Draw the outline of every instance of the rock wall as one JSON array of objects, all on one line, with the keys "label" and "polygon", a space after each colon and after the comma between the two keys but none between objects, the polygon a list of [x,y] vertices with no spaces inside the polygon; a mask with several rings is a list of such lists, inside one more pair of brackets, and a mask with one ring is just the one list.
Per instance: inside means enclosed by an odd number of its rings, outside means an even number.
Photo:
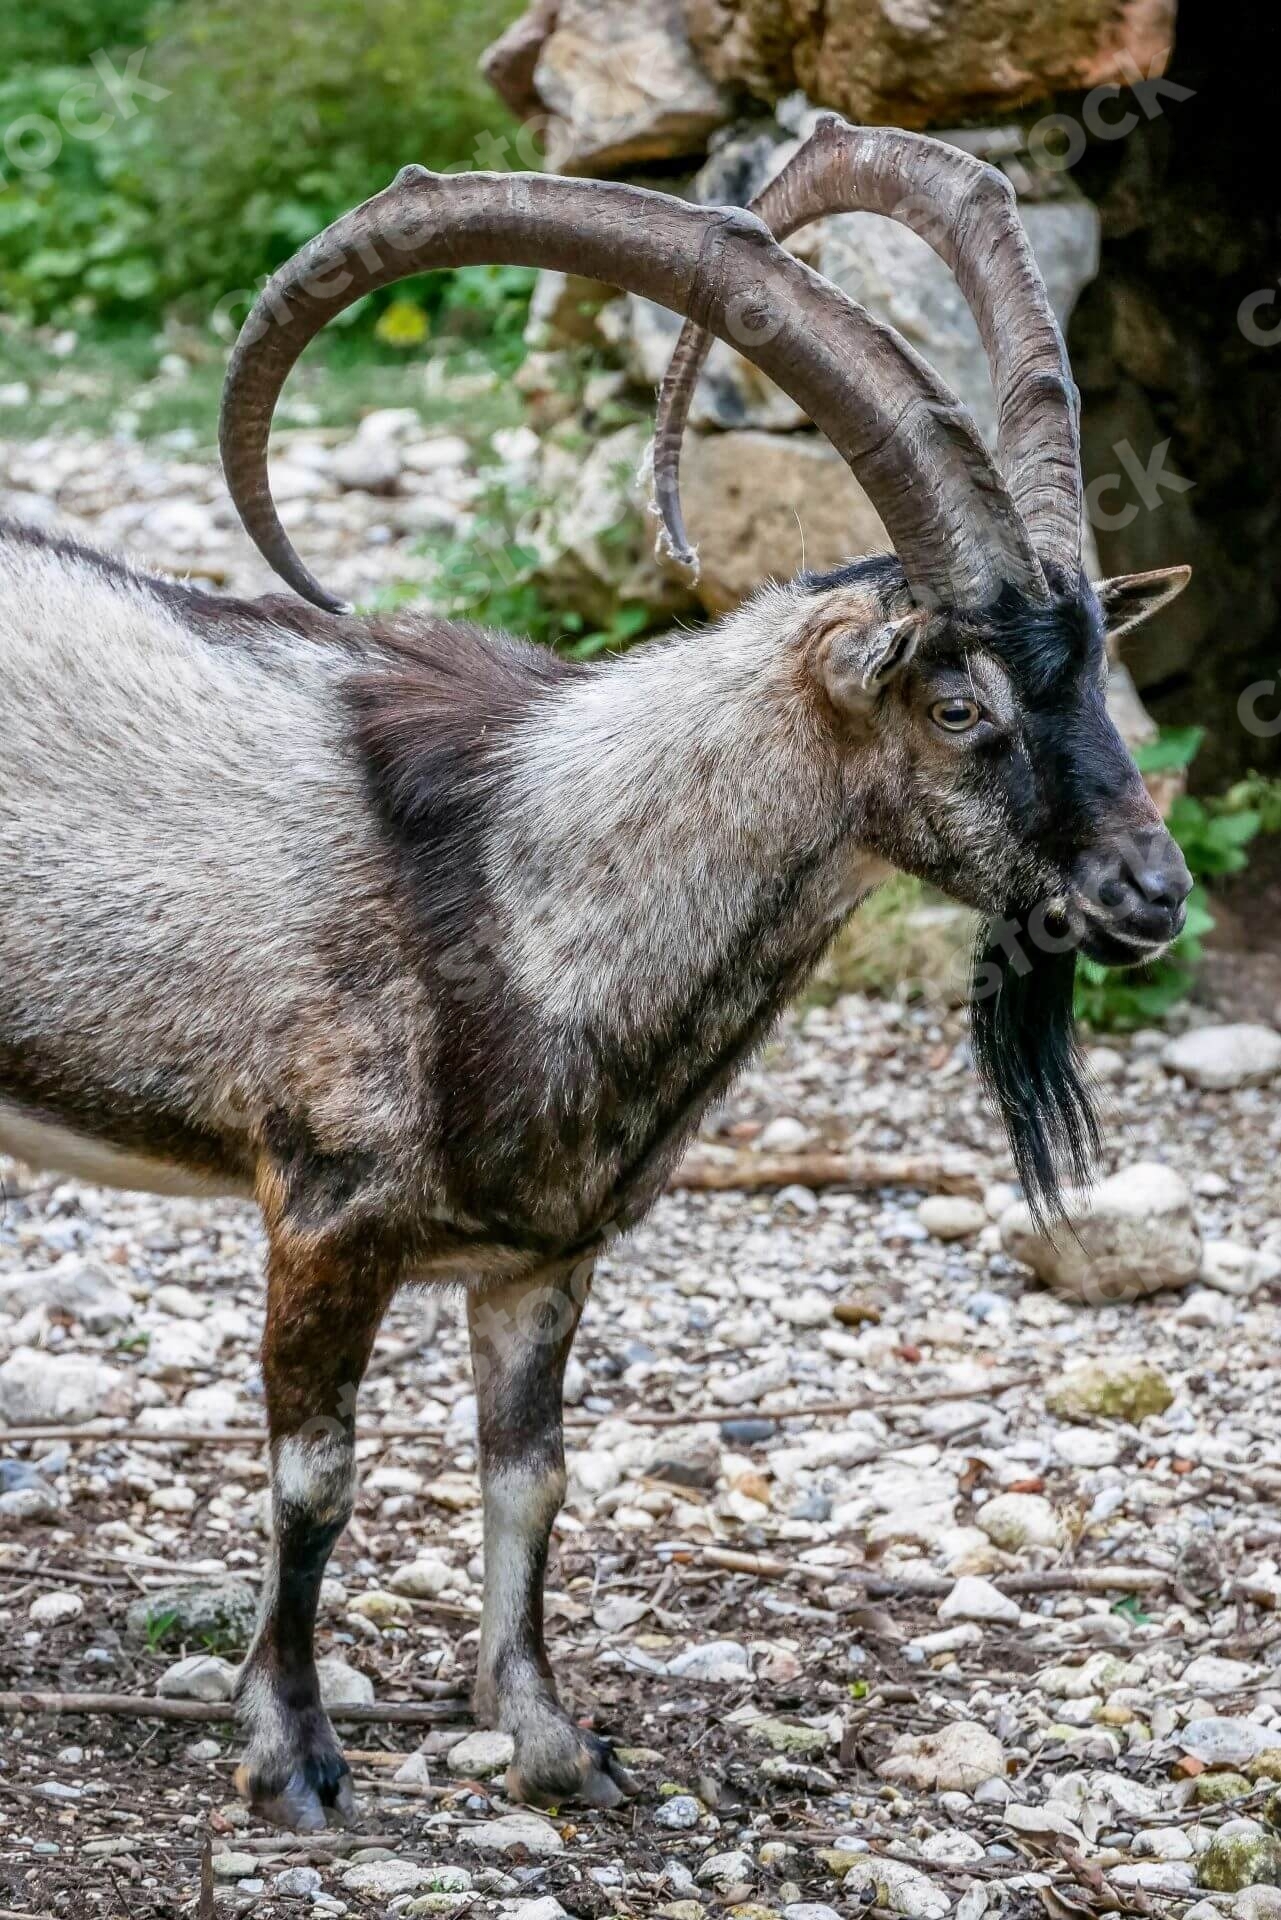
[{"label": "rock wall", "polygon": [[[1257,150],[1281,50],[1281,28],[1244,0],[1184,0],[1172,56],[1173,0],[888,0],[597,0],[540,0],[491,53],[490,72],[507,98],[544,126],[549,164],[589,172],[685,165],[686,193],[705,202],[745,203],[789,156],[815,101],[863,119],[929,126],[1003,165],[1018,185],[1024,219],[1068,337],[1083,398],[1083,452],[1102,571],[1119,572],[1191,560],[1194,586],[1126,650],[1140,692],[1162,722],[1206,721],[1211,733],[1196,773],[1203,784],[1281,761],[1281,540],[1281,350],[1281,202]],[[698,599],[713,614],[734,604],[761,579],[878,546],[884,536],[868,502],[790,402],[729,348],[716,345],[695,401],[682,476],[688,520],[704,564]],[[643,559],[643,485],[633,474],[610,494],[622,517],[616,533],[587,541],[591,566],[562,561],[558,541],[592,522],[582,448],[605,431],[644,423],[678,328],[670,314],[578,285],[540,288],[526,378],[549,436],[544,477],[571,496],[545,511],[539,531],[549,591],[570,594],[595,619],[631,592],[668,614],[692,606],[687,590]],[[826,222],[792,244],[867,306],[891,320],[940,369],[990,435],[993,400],[976,332],[947,272],[918,238],[887,221],[858,215]],[[1044,119],[1050,107],[1073,132],[1072,166],[1045,163]],[[1010,125],[948,130],[1015,102],[1041,102]],[[1262,725],[1242,727],[1239,699],[1260,684]],[[1137,81],[1122,99],[1058,92]]]},{"label": "rock wall", "polygon": [[725,86],[773,101],[795,88],[854,119],[920,128],[1005,111],[1065,90],[1079,90],[1162,72],[1172,37],[1175,0],[919,0],[693,0],[684,0],[688,38],[710,75]]}]

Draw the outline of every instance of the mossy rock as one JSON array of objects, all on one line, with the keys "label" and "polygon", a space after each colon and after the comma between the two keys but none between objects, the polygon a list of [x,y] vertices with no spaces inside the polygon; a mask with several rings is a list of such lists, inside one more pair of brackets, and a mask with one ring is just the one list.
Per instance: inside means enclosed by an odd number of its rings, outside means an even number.
[{"label": "mossy rock", "polygon": [[1116,1419],[1137,1425],[1146,1417],[1164,1413],[1175,1399],[1174,1390],[1160,1369],[1142,1360],[1096,1361],[1070,1369],[1045,1395],[1048,1411],[1071,1420]]},{"label": "mossy rock", "polygon": [[1199,1868],[1199,1884],[1209,1890],[1231,1894],[1253,1885],[1281,1886],[1281,1842],[1259,1830],[1238,1833],[1226,1832],[1217,1834],[1201,1857]]},{"label": "mossy rock", "polygon": [[1198,1805],[1217,1805],[1232,1801],[1252,1791],[1250,1781],[1241,1774],[1234,1772],[1206,1773],[1198,1777],[1194,1784],[1194,1797]]},{"label": "mossy rock", "polygon": [[156,1648],[186,1645],[217,1653],[244,1651],[251,1639],[257,1619],[258,1601],[254,1590],[242,1581],[227,1579],[177,1585],[157,1590],[132,1605],[127,1614],[128,1633]]},{"label": "mossy rock", "polygon": [[1267,1748],[1250,1760],[1245,1769],[1248,1779],[1257,1784],[1272,1780],[1281,1781],[1281,1748]]},{"label": "mossy rock", "polygon": [[773,1718],[765,1717],[753,1723],[750,1730],[753,1737],[765,1741],[777,1752],[796,1757],[819,1757],[827,1753],[830,1743],[826,1732]]}]

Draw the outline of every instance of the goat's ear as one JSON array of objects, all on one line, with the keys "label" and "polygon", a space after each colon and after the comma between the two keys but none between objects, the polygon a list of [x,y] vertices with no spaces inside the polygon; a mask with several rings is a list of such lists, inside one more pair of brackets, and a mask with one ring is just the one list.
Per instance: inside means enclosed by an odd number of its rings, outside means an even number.
[{"label": "goat's ear", "polygon": [[831,635],[822,657],[823,680],[830,698],[837,707],[853,711],[869,709],[884,686],[907,665],[915,652],[929,615],[919,608],[905,616],[874,627],[870,632],[851,627],[840,628]]},{"label": "goat's ear", "polygon": [[1191,568],[1185,564],[1147,572],[1118,576],[1096,583],[1095,590],[1103,611],[1108,641],[1113,642],[1147,620],[1181,593],[1191,579]]}]

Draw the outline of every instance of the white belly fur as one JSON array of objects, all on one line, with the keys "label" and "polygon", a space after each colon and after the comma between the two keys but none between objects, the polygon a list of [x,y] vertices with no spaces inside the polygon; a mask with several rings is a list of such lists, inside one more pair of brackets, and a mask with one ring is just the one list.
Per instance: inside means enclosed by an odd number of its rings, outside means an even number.
[{"label": "white belly fur", "polygon": [[180,1166],[119,1150],[93,1138],[29,1116],[18,1109],[0,1104],[0,1152],[23,1162],[34,1170],[53,1171],[90,1184],[171,1197],[248,1197],[249,1188],[196,1173]]}]

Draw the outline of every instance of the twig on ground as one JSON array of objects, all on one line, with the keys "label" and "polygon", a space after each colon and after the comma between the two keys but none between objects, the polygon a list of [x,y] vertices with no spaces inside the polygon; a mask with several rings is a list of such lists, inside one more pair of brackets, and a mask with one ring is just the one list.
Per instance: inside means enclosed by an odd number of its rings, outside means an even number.
[{"label": "twig on ground", "polygon": [[[807,1583],[819,1584],[836,1599],[847,1594],[851,1602],[861,1604],[864,1599],[944,1598],[954,1589],[955,1581],[945,1577],[925,1576],[901,1579],[886,1578],[857,1569],[844,1569],[839,1580],[833,1568],[805,1569],[788,1559],[718,1547],[691,1546],[688,1550],[701,1564],[770,1581],[797,1578]],[[993,1574],[991,1584],[1011,1596],[1065,1591],[1141,1593],[1160,1590],[1172,1584],[1173,1575],[1161,1569],[1124,1567],[1074,1567],[1022,1573]]]},{"label": "twig on ground", "polygon": [[981,1199],[985,1179],[980,1162],[971,1154],[923,1155],[817,1151],[788,1154],[736,1151],[725,1157],[701,1147],[690,1153],[673,1174],[668,1186],[675,1191],[749,1191],[798,1185],[813,1189],[835,1187],[864,1190],[898,1186]]},{"label": "twig on ground", "polygon": [[[0,1714],[97,1714],[167,1721],[230,1722],[236,1719],[235,1703],[210,1703],[109,1693],[29,1692],[0,1692]],[[471,1717],[460,1697],[430,1702],[399,1702],[341,1705],[328,1708],[331,1719],[366,1725],[438,1725],[456,1715],[460,1724]]]}]

